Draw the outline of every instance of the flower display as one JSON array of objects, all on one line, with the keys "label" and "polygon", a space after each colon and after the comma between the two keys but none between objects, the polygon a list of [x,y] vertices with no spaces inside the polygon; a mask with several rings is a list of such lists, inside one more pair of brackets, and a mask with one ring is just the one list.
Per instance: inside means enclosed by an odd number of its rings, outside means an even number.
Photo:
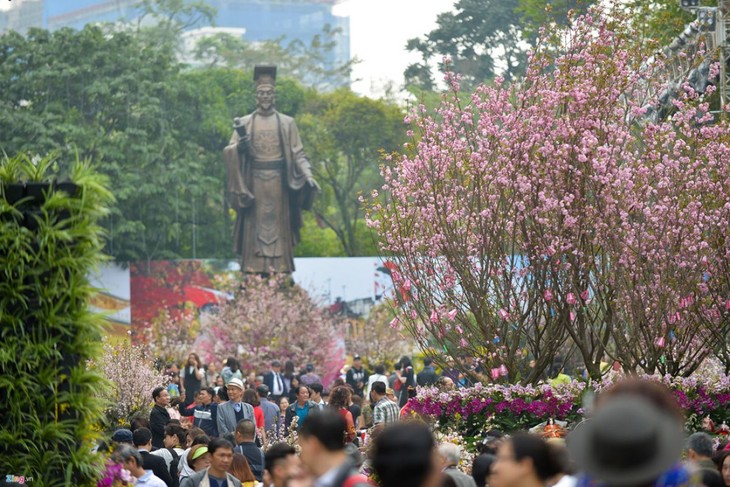
[{"label": "flower display", "polygon": [[124,468],[121,464],[111,461],[106,464],[106,465],[101,477],[97,483],[97,487],[117,487],[130,485],[134,485],[135,481],[129,471]]},{"label": "flower display", "polygon": [[[569,428],[582,421],[590,400],[590,395],[597,394],[612,386],[622,376],[610,373],[602,381],[589,383],[577,380],[554,386],[547,384],[532,386],[492,384],[487,385],[477,384],[473,387],[444,392],[436,388],[419,388],[417,396],[409,401],[408,406],[414,412],[434,424],[437,431],[463,435],[465,446],[473,445],[493,427],[506,432],[529,429],[552,420],[566,422]],[[709,418],[716,424],[730,421],[730,376],[723,374],[712,374],[704,370],[688,378],[653,375],[638,376],[646,380],[658,381],[668,386],[685,414],[688,430],[701,430],[703,418]]]}]

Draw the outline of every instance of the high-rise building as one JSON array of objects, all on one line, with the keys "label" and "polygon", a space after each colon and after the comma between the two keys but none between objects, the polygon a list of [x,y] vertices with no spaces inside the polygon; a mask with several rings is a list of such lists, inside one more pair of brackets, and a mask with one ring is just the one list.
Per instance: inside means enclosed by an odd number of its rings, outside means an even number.
[{"label": "high-rise building", "polygon": [[[333,14],[333,7],[342,0],[205,0],[218,11],[214,22],[215,26],[224,29],[243,29],[245,39],[253,42],[283,38],[284,43],[298,39],[307,44],[328,25],[341,31],[336,38],[337,46],[325,63],[342,64],[350,60],[350,37],[349,18]],[[9,11],[0,11],[0,32],[11,30],[26,31],[30,27],[41,27],[54,30],[64,27],[80,28],[89,23],[126,21],[132,21],[139,17],[138,0],[13,0],[14,6]],[[209,26],[195,25],[191,30]]]}]

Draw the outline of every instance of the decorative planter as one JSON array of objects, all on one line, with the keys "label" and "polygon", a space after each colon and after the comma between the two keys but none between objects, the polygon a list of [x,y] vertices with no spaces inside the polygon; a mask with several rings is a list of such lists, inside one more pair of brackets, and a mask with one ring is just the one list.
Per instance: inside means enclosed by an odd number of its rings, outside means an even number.
[{"label": "decorative planter", "polygon": [[26,195],[33,199],[35,204],[40,205],[45,201],[46,194],[48,194],[51,188],[51,183],[35,182],[27,182],[25,186],[26,190]]},{"label": "decorative planter", "polygon": [[20,200],[25,196],[25,184],[20,183],[14,184],[9,184],[5,183],[2,187],[2,193],[4,197],[9,204],[13,205]]}]

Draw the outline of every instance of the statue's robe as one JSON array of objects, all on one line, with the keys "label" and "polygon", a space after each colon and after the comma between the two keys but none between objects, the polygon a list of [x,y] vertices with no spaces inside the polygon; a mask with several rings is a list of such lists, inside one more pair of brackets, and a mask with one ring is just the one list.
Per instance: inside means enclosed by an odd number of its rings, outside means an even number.
[{"label": "statue's robe", "polygon": [[271,116],[264,116],[255,112],[242,118],[242,123],[250,137],[249,152],[241,151],[238,146],[239,135],[234,131],[228,146],[223,151],[228,174],[226,194],[230,205],[237,213],[234,231],[234,249],[241,257],[242,272],[259,274],[278,273],[290,273],[294,271],[293,248],[299,242],[302,223],[302,210],[311,210],[315,189],[307,182],[311,176],[311,166],[304,153],[302,144],[294,119],[275,111]]}]

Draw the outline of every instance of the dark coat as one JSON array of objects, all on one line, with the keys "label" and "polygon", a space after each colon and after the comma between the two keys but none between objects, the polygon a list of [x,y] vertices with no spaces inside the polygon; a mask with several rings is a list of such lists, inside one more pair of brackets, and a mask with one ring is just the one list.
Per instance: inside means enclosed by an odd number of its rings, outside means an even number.
[{"label": "dark coat", "polygon": [[437,382],[438,378],[433,366],[426,366],[417,376],[417,381],[418,385],[422,387],[434,385]]},{"label": "dark coat", "polygon": [[200,428],[210,437],[218,437],[217,422],[217,412],[218,404],[212,401],[208,406],[198,405],[194,408],[193,414],[194,418],[194,426]]},{"label": "dark coat", "polygon": [[[285,423],[284,423],[286,430],[288,430],[293,420],[293,418],[297,416],[296,411],[297,402],[295,402],[287,408],[285,418]],[[316,409],[321,409],[320,405],[316,404],[312,401],[308,401],[309,407],[310,412]],[[298,427],[301,427],[301,424],[298,424]]]},{"label": "dark coat", "polygon": [[143,468],[146,470],[152,470],[153,474],[165,482],[168,487],[173,487],[177,484],[174,484],[166,463],[162,457],[155,455],[153,455],[149,452],[140,449],[140,454],[142,455],[143,463]]},{"label": "dark coat", "polygon": [[[269,389],[270,392],[273,396],[274,392],[274,371],[269,371],[264,375],[263,382]],[[279,373],[279,378],[280,376],[283,392],[278,397],[284,396],[288,396],[289,392],[289,388],[284,378],[283,374]]]},{"label": "dark coat", "polygon": [[256,446],[255,442],[244,442],[246,443],[241,443],[236,446],[234,451],[243,454],[247,459],[249,466],[257,481],[262,481],[264,468],[264,453],[260,448]]},{"label": "dark coat", "polygon": [[169,413],[165,408],[156,404],[151,411],[150,418],[149,428],[152,434],[152,444],[155,449],[164,448],[164,433],[165,427],[171,420]]}]

